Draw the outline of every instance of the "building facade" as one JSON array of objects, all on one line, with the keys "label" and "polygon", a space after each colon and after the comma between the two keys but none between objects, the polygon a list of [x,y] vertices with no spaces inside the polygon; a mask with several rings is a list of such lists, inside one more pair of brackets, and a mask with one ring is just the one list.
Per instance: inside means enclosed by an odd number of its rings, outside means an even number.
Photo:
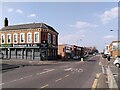
[{"label": "building facade", "polygon": [[5,58],[13,58],[30,59],[38,59],[42,60],[55,59],[57,58],[58,44],[58,32],[52,27],[44,23],[38,23],[24,24],[8,26],[8,21],[6,17],[5,19],[5,23],[4,27],[0,30],[0,46],[5,56]]},{"label": "building facade", "polygon": [[62,45],[58,45],[58,55],[60,55],[62,59],[71,59],[72,57],[72,45],[64,44],[60,44]]},{"label": "building facade", "polygon": [[110,45],[109,46],[110,54],[114,59],[116,56],[120,56],[120,41],[112,41]]},{"label": "building facade", "polygon": [[74,45],[62,44],[61,44],[59,45],[58,46],[58,55],[60,55],[62,59],[73,59],[73,57],[77,56],[81,56],[81,58],[84,54],[84,49],[85,48]]}]

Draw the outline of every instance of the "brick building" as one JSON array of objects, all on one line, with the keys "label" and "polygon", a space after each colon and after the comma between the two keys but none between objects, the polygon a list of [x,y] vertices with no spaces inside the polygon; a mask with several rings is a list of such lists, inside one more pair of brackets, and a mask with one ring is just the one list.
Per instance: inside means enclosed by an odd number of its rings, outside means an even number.
[{"label": "brick building", "polygon": [[115,56],[120,56],[120,41],[112,41],[110,45],[109,46],[110,53],[113,58],[117,57]]},{"label": "brick building", "polygon": [[81,56],[81,58],[84,54],[84,49],[85,48],[74,45],[62,44],[61,44],[59,45],[58,46],[58,55],[60,55],[62,59],[71,59],[75,56]]},{"label": "brick building", "polygon": [[70,59],[72,56],[72,45],[65,44],[61,44],[59,45],[58,46],[58,55],[60,55],[62,59]]},{"label": "brick building", "polygon": [[38,59],[43,60],[52,59],[56,59],[57,55],[58,45],[58,32],[52,27],[44,23],[33,23],[27,24],[13,25],[9,26],[8,23],[8,19],[6,18],[5,17],[4,26],[1,30],[0,28],[0,47],[2,48],[2,52],[4,53],[5,58],[13,58],[30,59]]}]

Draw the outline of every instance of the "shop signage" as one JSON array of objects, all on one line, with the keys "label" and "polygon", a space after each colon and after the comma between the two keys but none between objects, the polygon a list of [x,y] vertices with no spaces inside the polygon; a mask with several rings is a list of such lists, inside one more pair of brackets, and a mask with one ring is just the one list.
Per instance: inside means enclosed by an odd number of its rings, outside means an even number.
[{"label": "shop signage", "polygon": [[13,47],[27,47],[27,45],[25,44],[13,44]]}]

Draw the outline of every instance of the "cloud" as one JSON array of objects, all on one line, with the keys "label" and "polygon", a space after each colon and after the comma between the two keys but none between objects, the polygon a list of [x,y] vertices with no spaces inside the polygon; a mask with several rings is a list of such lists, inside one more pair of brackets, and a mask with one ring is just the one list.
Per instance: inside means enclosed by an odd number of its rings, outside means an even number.
[{"label": "cloud", "polygon": [[98,27],[98,25],[87,23],[89,22],[78,21],[73,25],[69,25],[70,27],[74,27],[80,29],[85,29],[93,27]]},{"label": "cloud", "polygon": [[27,17],[36,17],[36,14],[31,14]]},{"label": "cloud", "polygon": [[105,24],[112,20],[113,19],[118,17],[118,7],[115,7],[111,9],[106,11],[101,15],[100,16],[101,20],[103,23],[104,24]]},{"label": "cloud", "polygon": [[76,44],[81,42],[79,41],[81,41],[84,36],[85,38],[85,35],[84,34],[76,33],[74,34],[61,35],[59,39],[59,43],[70,44]]},{"label": "cloud", "polygon": [[9,12],[13,12],[13,8],[9,8],[8,11]]},{"label": "cloud", "polygon": [[19,9],[17,9],[16,12],[22,14],[23,14],[23,11]]},{"label": "cloud", "polygon": [[110,39],[115,37],[112,35],[107,35],[102,38],[106,39]]}]

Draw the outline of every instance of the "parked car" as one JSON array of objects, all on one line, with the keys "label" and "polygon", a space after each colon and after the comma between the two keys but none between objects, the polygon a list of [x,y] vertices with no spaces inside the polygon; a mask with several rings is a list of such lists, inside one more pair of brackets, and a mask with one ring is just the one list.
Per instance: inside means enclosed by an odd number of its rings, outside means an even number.
[{"label": "parked car", "polygon": [[120,68],[120,56],[117,56],[114,62],[113,62],[115,66]]},{"label": "parked car", "polygon": [[74,55],[73,60],[80,60],[82,58],[79,56],[75,56]]},{"label": "parked car", "polygon": [[107,55],[105,54],[102,55],[103,58],[107,58]]},{"label": "parked car", "polygon": [[0,59],[3,59],[4,57],[4,55],[1,51],[0,53]]}]

